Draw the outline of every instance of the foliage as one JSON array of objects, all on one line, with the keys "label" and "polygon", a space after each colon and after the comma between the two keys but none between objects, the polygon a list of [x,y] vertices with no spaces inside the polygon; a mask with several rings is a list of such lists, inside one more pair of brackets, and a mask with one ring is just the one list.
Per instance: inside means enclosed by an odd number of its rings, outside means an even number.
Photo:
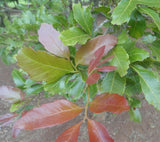
[{"label": "foliage", "polygon": [[[14,57],[21,70],[13,69],[12,76],[17,88],[6,86],[0,87],[0,98],[11,103],[10,113],[0,117],[0,122],[6,125],[14,121],[14,124],[12,133],[13,137],[17,136],[22,129],[31,130],[49,127],[64,123],[79,115],[84,109],[84,116],[83,120],[63,132],[56,140],[56,142],[66,141],[70,142],[77,141],[81,124],[87,120],[89,140],[92,142],[103,141],[113,142],[114,140],[110,137],[106,128],[100,123],[87,117],[88,110],[94,113],[99,113],[107,111],[117,114],[128,111],[130,115],[130,119],[138,122],[142,121],[139,109],[141,106],[141,101],[138,99],[140,94],[143,93],[146,100],[160,111],[160,79],[159,75],[160,63],[160,41],[159,26],[160,21],[159,0],[148,1],[146,0],[121,0],[114,3],[110,2],[110,7],[102,5],[96,8],[92,8],[92,4],[87,7],[80,4],[72,4],[72,7],[67,7],[71,3],[62,3],[65,1],[43,1],[44,6],[41,5],[40,1],[32,1],[33,5],[24,11],[19,19],[15,19],[11,22],[6,19],[5,23],[6,27],[6,31],[2,29],[2,44],[7,45],[11,43],[12,45],[2,47],[0,53],[3,60],[9,63],[10,59]],[[40,94],[43,90],[46,97],[50,97],[56,94],[62,95],[67,99],[62,99],[38,106],[29,106],[30,102]],[[99,25],[95,27],[96,21],[95,16],[100,13],[104,15],[106,19]],[[83,100],[84,106],[80,107],[75,103],[80,100]],[[57,6],[54,10],[47,10],[47,7],[52,7]],[[36,7],[40,8],[35,12],[32,11]],[[139,47],[137,43],[143,44],[143,47]],[[10,38],[5,39],[6,35]],[[104,31],[102,32],[101,27]]]}]

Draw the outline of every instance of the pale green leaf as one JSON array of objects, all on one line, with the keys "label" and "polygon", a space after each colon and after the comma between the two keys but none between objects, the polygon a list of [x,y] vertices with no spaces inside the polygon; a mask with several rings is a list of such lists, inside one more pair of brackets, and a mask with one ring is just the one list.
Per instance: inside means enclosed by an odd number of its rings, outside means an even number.
[{"label": "pale green leaf", "polygon": [[91,38],[90,36],[83,31],[82,32],[81,28],[77,27],[73,27],[69,29],[62,32],[60,36],[60,38],[62,41],[64,45],[73,46],[77,43],[84,44],[88,41],[87,40]]},{"label": "pale green leaf", "polygon": [[122,77],[120,77],[119,73],[115,72],[111,72],[107,73],[107,74],[103,80],[102,84],[102,88],[100,89],[102,89],[102,93],[105,92],[107,92],[111,94],[112,93],[117,93],[121,95],[123,95],[123,94],[125,90],[126,78]]},{"label": "pale green leaf", "polygon": [[129,58],[131,63],[138,61],[142,61],[148,57],[149,57],[149,52],[143,49],[137,48],[132,48],[129,52],[128,50]]},{"label": "pale green leaf", "polygon": [[153,106],[159,110],[160,110],[160,81],[158,77],[158,74],[152,71],[146,69],[140,66],[133,66],[132,68],[136,71],[140,78],[140,81],[141,87],[145,97],[149,104],[152,104]]},{"label": "pale green leaf", "polygon": [[137,0],[121,0],[118,5],[113,11],[112,16],[112,24],[115,24],[120,25],[125,22],[128,22],[130,18],[130,16],[132,12],[136,7],[137,2],[135,1]]},{"label": "pale green leaf", "polygon": [[139,9],[138,10],[142,13],[149,15],[151,17],[158,28],[160,31],[160,18],[158,13],[157,13],[153,10],[149,8],[145,7],[139,7]]},{"label": "pale green leaf", "polygon": [[37,51],[36,53],[33,49],[29,48],[22,48],[17,57],[18,63],[18,64],[23,70],[29,74],[31,79],[37,81],[42,81],[53,82],[57,80],[64,75],[73,71],[73,69],[69,61],[63,58],[61,58],[51,55],[46,52],[42,51]]},{"label": "pale green leaf", "polygon": [[137,122],[139,122],[140,124],[141,120],[141,116],[140,112],[138,108],[134,109],[136,110],[131,109],[129,112],[130,118],[130,120]]},{"label": "pale green leaf", "polygon": [[81,7],[81,4],[79,3],[77,4],[73,4],[73,10],[74,18],[77,22],[83,29],[83,30],[89,34],[90,35],[92,35],[93,25],[93,18],[90,11],[91,11],[90,7]]},{"label": "pale green leaf", "polygon": [[150,7],[155,7],[160,8],[160,0],[137,0],[137,3],[140,4],[148,5]]},{"label": "pale green leaf", "polygon": [[112,66],[116,66],[117,67],[116,71],[120,74],[121,77],[125,76],[127,73],[127,71],[129,67],[130,61],[129,62],[129,57],[127,53],[123,47],[121,46],[116,46],[113,50],[111,55],[114,55],[114,58],[110,61],[112,62],[110,62]]},{"label": "pale green leaf", "polygon": [[20,102],[13,103],[10,108],[10,112],[14,112],[21,108],[21,107],[24,103],[24,101],[18,101]]},{"label": "pale green leaf", "polygon": [[147,43],[152,43],[156,40],[156,36],[150,35],[151,34],[148,35],[143,37],[142,40]]}]

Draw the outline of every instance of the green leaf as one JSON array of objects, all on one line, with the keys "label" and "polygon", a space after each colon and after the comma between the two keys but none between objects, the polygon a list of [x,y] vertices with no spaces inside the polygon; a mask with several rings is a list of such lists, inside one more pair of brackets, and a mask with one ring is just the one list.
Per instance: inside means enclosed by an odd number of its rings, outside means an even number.
[{"label": "green leaf", "polygon": [[83,30],[89,34],[90,35],[92,35],[93,27],[93,18],[90,11],[91,11],[91,8],[89,7],[81,7],[81,4],[79,3],[77,4],[73,4],[73,10],[74,18],[77,22],[83,29]]},{"label": "green leaf", "polygon": [[49,54],[43,51],[39,51],[35,52],[33,49],[29,48],[22,48],[17,57],[18,63],[19,66],[25,71],[29,74],[31,79],[37,81],[47,81],[48,83],[51,82],[57,81],[58,79],[64,75],[73,71],[73,69],[69,61],[63,58],[59,58],[55,56]]},{"label": "green leaf", "polygon": [[107,74],[103,80],[102,84],[102,88],[101,89],[102,93],[107,92],[111,94],[113,93],[117,93],[121,95],[123,95],[123,94],[125,90],[126,78],[124,77],[120,77],[120,75],[116,72],[111,72],[107,73]]},{"label": "green leaf", "polygon": [[61,33],[60,38],[62,41],[64,45],[73,46],[77,43],[84,44],[88,41],[87,40],[91,38],[90,36],[83,31],[82,32],[81,28],[77,27],[73,27],[69,29],[62,32]]},{"label": "green leaf", "polygon": [[142,4],[147,5],[150,7],[155,7],[160,8],[160,1],[158,0],[151,0],[153,1],[147,0],[137,0],[138,4]]},{"label": "green leaf", "polygon": [[149,104],[152,104],[156,109],[160,110],[160,81],[158,77],[159,75],[156,73],[152,71],[146,69],[140,66],[133,66],[132,68],[136,71],[140,78],[140,81],[141,87],[145,97]]},{"label": "green leaf", "polygon": [[139,7],[138,10],[142,13],[149,15],[151,17],[158,28],[160,31],[160,18],[158,13],[157,13],[153,10],[149,8],[145,7]]},{"label": "green leaf", "polygon": [[129,67],[130,61],[129,62],[129,57],[127,53],[123,47],[121,46],[116,46],[113,50],[111,54],[111,55],[115,55],[114,56],[110,63],[111,63],[112,66],[116,66],[117,67],[116,71],[120,74],[121,77],[125,76],[127,73],[127,71]]},{"label": "green leaf", "polygon": [[140,112],[138,108],[134,109],[136,110],[131,109],[129,112],[130,118],[130,120],[137,122],[139,122],[140,124],[141,120],[141,116]]},{"label": "green leaf", "polygon": [[141,101],[135,98],[131,97],[132,98],[128,98],[130,99],[129,102],[130,107],[133,108],[141,107]]},{"label": "green leaf", "polygon": [[132,12],[136,7],[136,3],[137,4],[136,0],[121,0],[118,5],[113,11],[112,16],[112,22],[110,23],[120,25],[125,22],[128,22],[130,18],[130,16]]},{"label": "green leaf", "polygon": [[25,79],[20,72],[16,69],[15,68],[12,72],[12,76],[13,80],[16,85],[16,87],[21,88],[23,88],[25,83]]},{"label": "green leaf", "polygon": [[149,35],[143,37],[142,40],[147,43],[153,43],[156,39],[156,37],[149,34]]},{"label": "green leaf", "polygon": [[148,47],[151,51],[151,54],[156,57],[156,60],[159,61],[160,61],[160,47],[158,46],[150,46]]},{"label": "green leaf", "polygon": [[43,89],[43,85],[41,84],[36,84],[32,86],[31,87],[24,90],[26,94],[26,96],[29,96],[33,94],[39,94]]},{"label": "green leaf", "polygon": [[138,61],[142,61],[148,57],[149,57],[149,52],[143,49],[138,48],[134,48],[132,49],[128,52],[130,61],[132,63]]},{"label": "green leaf", "polygon": [[18,110],[24,103],[24,101],[18,101],[20,102],[13,103],[10,108],[10,112],[14,112]]},{"label": "green leaf", "polygon": [[110,14],[109,11],[110,13],[110,8],[109,7],[101,6],[99,7],[95,7],[94,10],[95,13],[100,13],[100,12],[104,14],[107,18],[110,18]]},{"label": "green leaf", "polygon": [[128,28],[129,30],[129,35],[135,38],[137,38],[141,37],[144,33],[145,27],[146,29],[145,19],[139,12],[135,10],[135,11],[132,12],[130,20],[128,24],[130,27]]}]

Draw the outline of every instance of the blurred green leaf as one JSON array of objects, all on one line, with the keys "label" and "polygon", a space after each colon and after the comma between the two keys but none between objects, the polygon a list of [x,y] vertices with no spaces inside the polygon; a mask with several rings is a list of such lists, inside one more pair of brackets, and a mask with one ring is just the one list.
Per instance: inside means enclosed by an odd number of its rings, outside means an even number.
[{"label": "blurred green leaf", "polygon": [[131,120],[137,122],[139,122],[140,124],[141,120],[141,116],[140,112],[138,108],[134,109],[136,110],[132,109],[129,111],[130,119]]}]

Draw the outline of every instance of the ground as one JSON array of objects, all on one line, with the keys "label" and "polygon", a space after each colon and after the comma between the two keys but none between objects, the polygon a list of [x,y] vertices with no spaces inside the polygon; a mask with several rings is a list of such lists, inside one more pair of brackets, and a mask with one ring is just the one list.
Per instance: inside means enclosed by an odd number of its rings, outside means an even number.
[{"label": "ground", "polygon": [[[159,142],[160,140],[160,132],[159,134],[160,126],[160,122],[159,124],[160,116],[160,112],[154,109],[154,107],[150,105],[144,100],[142,102],[142,107],[140,110],[142,117],[142,122],[140,123],[132,122],[129,117],[128,112],[124,112],[119,115],[114,116],[110,113],[102,113],[96,116],[89,115],[89,117],[98,121],[105,125],[108,130],[109,134],[115,139],[115,142]],[[81,120],[83,119],[83,112],[82,114],[70,121],[64,124],[57,126],[54,127],[37,130],[31,131],[21,131],[20,135],[16,138],[12,138],[11,135],[12,125],[0,128],[0,142],[54,142],[57,136],[61,134],[64,130],[77,123]],[[0,60],[0,86],[3,85],[14,85],[11,76],[11,71],[14,66],[15,68],[15,65],[9,66],[4,65]],[[86,124],[82,124],[79,137],[78,142],[89,142],[88,137],[87,127]],[[2,115],[9,112],[9,110],[10,104],[6,103],[5,102],[0,100],[0,115]],[[54,96],[56,97],[49,98],[48,100],[44,99],[42,99],[41,104],[50,101],[50,102],[59,98],[59,96]]]}]

